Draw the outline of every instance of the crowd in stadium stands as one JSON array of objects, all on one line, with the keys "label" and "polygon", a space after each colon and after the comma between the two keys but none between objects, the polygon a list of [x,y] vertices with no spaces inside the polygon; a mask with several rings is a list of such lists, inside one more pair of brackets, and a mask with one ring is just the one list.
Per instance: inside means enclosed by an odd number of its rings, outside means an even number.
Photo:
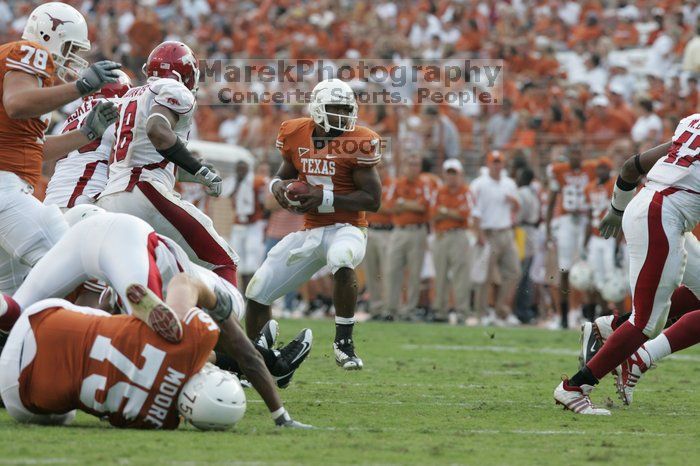
[{"label": "crowd in stadium stands", "polygon": [[[268,0],[246,1],[206,0],[69,0],[88,17],[94,60],[108,58],[123,63],[135,80],[150,50],[164,39],[180,40],[191,46],[198,58],[234,58],[335,59],[368,57],[388,60],[492,58],[504,60],[503,105],[361,105],[360,122],[392,142],[381,169],[385,184],[385,210],[372,215],[365,269],[367,287],[363,299],[371,316],[386,319],[424,319],[513,324],[520,322],[547,322],[558,305],[547,290],[556,271],[544,271],[532,282],[520,267],[534,258],[547,200],[547,165],[565,158],[570,147],[578,147],[586,158],[608,156],[616,167],[624,157],[670,139],[679,119],[698,110],[700,66],[700,2],[696,0],[580,0],[483,0],[375,0]],[[202,105],[197,109],[195,138],[240,145],[254,153],[259,165],[248,170],[260,177],[269,176],[280,161],[273,144],[280,121],[305,114],[303,105]],[[483,238],[472,230],[476,217],[480,223],[491,222],[519,228],[515,244],[502,244],[503,238],[486,238],[502,254],[499,287],[469,286],[493,278],[481,270]],[[502,218],[486,219],[481,207],[472,203],[473,191],[494,189],[484,177],[500,166],[511,175],[497,187],[516,193],[520,210],[502,206]],[[262,188],[259,201],[265,234],[259,245],[264,252],[285,234],[301,227],[300,217],[278,208]],[[288,311],[330,313],[330,281],[322,273],[297,295],[288,296],[281,306]],[[16,40],[36,1],[0,1],[0,41]],[[423,215],[404,209],[403,204],[411,200],[426,204]],[[444,213],[459,209],[464,219]],[[458,195],[469,202],[455,203]]]}]

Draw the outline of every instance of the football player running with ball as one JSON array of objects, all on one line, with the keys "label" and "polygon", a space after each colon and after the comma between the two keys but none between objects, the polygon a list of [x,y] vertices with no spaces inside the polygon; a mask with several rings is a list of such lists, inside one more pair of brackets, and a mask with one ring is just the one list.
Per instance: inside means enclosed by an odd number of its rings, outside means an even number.
[{"label": "football player running with ball", "polygon": [[[554,397],[558,403],[579,414],[608,415],[608,410],[596,407],[591,402],[589,395],[598,381],[628,359],[649,339],[658,336],[667,321],[673,293],[679,287],[686,268],[687,249],[685,233],[693,230],[700,220],[700,114],[694,114],[680,121],[670,142],[629,158],[622,167],[614,189],[611,208],[599,226],[603,237],[617,236],[621,225],[628,246],[630,265],[630,285],[632,292],[633,310],[629,320],[615,329],[600,350],[570,379],[566,379],[555,388]],[[637,193],[639,178],[648,172],[648,183]]]},{"label": "football player running with ball", "polygon": [[[283,157],[282,165],[270,184],[270,190],[282,207],[305,213],[305,230],[289,234],[270,251],[265,261],[252,278],[246,290],[248,301],[246,328],[248,335],[254,337],[271,317],[270,304],[276,299],[297,288],[323,267],[328,265],[333,275],[333,299],[336,311],[336,332],[333,346],[337,364],[346,370],[361,369],[364,362],[356,355],[353,339],[354,316],[358,289],[355,269],[363,259],[367,242],[365,211],[377,211],[381,202],[381,183],[376,167],[381,158],[379,135],[367,128],[355,125],[358,107],[352,89],[340,79],[330,79],[318,83],[313,90],[309,107],[311,118],[302,118],[285,121],[280,128],[276,144]],[[291,206],[287,197],[287,185],[296,178],[311,185],[310,192],[296,196],[301,205]]]}]

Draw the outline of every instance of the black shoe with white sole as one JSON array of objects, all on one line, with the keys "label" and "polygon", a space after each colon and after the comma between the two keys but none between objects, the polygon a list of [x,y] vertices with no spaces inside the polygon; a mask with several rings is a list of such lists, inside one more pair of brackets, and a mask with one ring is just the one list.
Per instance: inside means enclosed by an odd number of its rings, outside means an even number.
[{"label": "black shoe with white sole", "polygon": [[275,320],[269,320],[263,327],[254,342],[257,345],[267,349],[273,349],[273,348],[278,336],[279,326],[278,322]]},{"label": "black shoe with white sole", "polygon": [[333,345],[336,362],[339,366],[346,370],[359,370],[363,368],[363,360],[357,356],[355,352],[354,343],[352,339],[342,339],[334,342]]},{"label": "black shoe with white sole", "polygon": [[306,358],[310,352],[312,345],[313,337],[311,329],[304,329],[286,346],[277,351],[279,359],[275,366],[271,372],[274,377],[279,388],[286,388],[289,384],[295,372]]}]

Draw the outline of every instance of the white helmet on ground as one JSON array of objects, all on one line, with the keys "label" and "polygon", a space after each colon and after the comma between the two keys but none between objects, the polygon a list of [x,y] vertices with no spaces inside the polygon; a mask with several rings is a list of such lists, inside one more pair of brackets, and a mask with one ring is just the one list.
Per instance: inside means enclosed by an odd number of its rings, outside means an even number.
[{"label": "white helmet on ground", "polygon": [[107,212],[103,209],[93,204],[79,204],[70,209],[64,213],[64,218],[70,227],[87,218],[94,215],[103,213]]},{"label": "white helmet on ground", "polygon": [[629,283],[627,274],[621,269],[615,269],[606,279],[605,283],[600,291],[604,300],[608,302],[617,303],[625,299],[629,292]]},{"label": "white helmet on ground", "polygon": [[[358,107],[353,90],[348,84],[338,79],[333,78],[322,81],[317,84],[312,91],[311,98],[309,105],[309,112],[315,123],[323,127],[326,132],[332,129],[343,131],[353,131],[357,118]],[[329,113],[326,109],[326,105],[347,105],[352,107],[352,111],[347,115],[335,113]],[[331,125],[329,120],[329,116],[338,117],[338,125]]]},{"label": "white helmet on ground", "polygon": [[193,375],[183,388],[178,399],[178,406],[180,414],[190,423],[201,430],[224,430],[230,428],[243,418],[246,408],[246,398],[238,378],[234,375],[211,364],[207,363],[197,374]]},{"label": "white helmet on ground", "polygon": [[588,263],[584,261],[577,261],[572,267],[569,273],[569,282],[573,288],[582,291],[591,291],[594,287],[594,271]]},{"label": "white helmet on ground", "polygon": [[88,67],[88,62],[78,55],[78,51],[90,51],[90,42],[88,38],[88,28],[85,19],[79,11],[67,4],[59,2],[51,2],[40,5],[32,11],[27,21],[22,35],[22,39],[38,43],[47,49],[52,55],[56,68],[56,75],[60,80],[65,81],[72,75],[76,76],[84,69]]}]

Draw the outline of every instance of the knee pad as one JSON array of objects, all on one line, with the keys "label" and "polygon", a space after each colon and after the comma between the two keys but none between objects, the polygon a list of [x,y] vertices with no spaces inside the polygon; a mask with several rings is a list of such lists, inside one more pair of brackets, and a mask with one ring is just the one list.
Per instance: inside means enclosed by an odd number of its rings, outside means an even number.
[{"label": "knee pad", "polygon": [[263,267],[256,272],[247,285],[245,292],[245,297],[260,304],[266,305],[270,305],[273,300],[266,291],[267,278]]},{"label": "knee pad", "polygon": [[329,250],[327,256],[327,265],[331,268],[331,272],[334,276],[337,271],[343,268],[355,269],[356,265],[361,259],[359,260],[355,257],[355,253],[351,247],[340,247],[336,246]]},{"label": "knee pad", "polygon": [[31,267],[35,265],[42,256],[58,242],[68,229],[68,226],[62,213],[56,205],[48,205],[39,210],[39,221],[40,227],[38,231],[28,232],[28,238],[19,248],[18,246],[16,253],[21,263]]}]

